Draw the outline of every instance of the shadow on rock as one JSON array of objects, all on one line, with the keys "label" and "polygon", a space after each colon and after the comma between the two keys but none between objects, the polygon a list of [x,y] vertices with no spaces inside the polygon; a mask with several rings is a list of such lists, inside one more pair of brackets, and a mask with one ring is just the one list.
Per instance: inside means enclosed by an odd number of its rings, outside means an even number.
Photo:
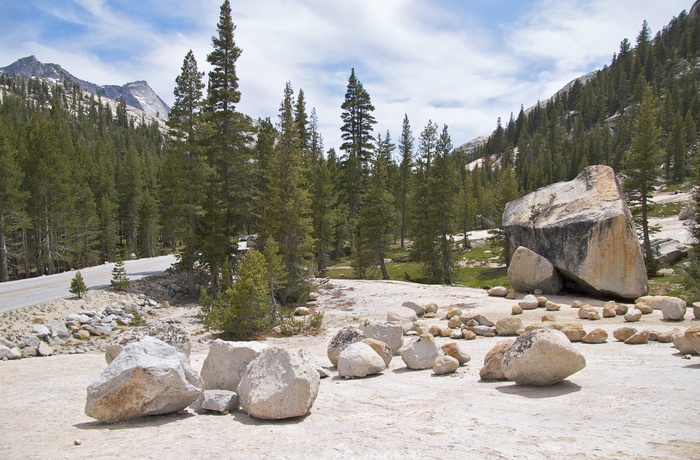
[{"label": "shadow on rock", "polygon": [[535,399],[557,397],[580,391],[581,387],[567,380],[565,380],[556,384],[549,386],[538,387],[534,386],[525,386],[514,384],[505,386],[495,387],[500,393],[511,394]]}]

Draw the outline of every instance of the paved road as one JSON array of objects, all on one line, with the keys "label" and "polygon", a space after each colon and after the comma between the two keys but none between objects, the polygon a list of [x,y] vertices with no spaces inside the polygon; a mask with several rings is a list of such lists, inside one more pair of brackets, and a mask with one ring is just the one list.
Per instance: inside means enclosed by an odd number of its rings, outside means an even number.
[{"label": "paved road", "polygon": [[[68,290],[72,279],[75,275],[75,271],[71,271],[53,275],[0,283],[0,312],[9,311],[58,299],[72,296]],[[125,261],[125,267],[128,279],[135,281],[144,277],[162,273],[176,261],[175,256],[168,255],[159,257]],[[112,278],[112,270],[115,264],[109,263],[99,266],[81,269],[81,273],[89,290],[108,287]]]}]

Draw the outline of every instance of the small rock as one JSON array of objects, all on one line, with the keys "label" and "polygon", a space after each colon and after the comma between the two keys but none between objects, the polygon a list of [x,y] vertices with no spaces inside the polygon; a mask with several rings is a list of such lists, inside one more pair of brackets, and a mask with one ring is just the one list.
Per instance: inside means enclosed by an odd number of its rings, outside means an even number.
[{"label": "small rock", "polygon": [[500,336],[513,336],[518,335],[519,330],[523,329],[523,322],[518,318],[509,317],[511,318],[505,318],[498,321],[495,326],[496,334]]},{"label": "small rock", "polygon": [[587,311],[587,319],[590,320],[600,320],[601,317],[599,312],[597,310]]},{"label": "small rock", "polygon": [[462,347],[458,344],[454,342],[448,342],[441,347],[441,349],[445,354],[454,358],[458,361],[460,365],[469,362],[471,358]]},{"label": "small rock", "polygon": [[657,334],[657,338],[658,342],[663,343],[672,343],[674,335],[675,335],[679,332],[680,332],[677,328],[673,330],[665,332],[661,332]]},{"label": "small rock", "polygon": [[450,309],[447,313],[447,318],[448,320],[454,317],[458,317],[459,318],[462,314],[462,310],[458,308],[450,308]]},{"label": "small rock", "polygon": [[545,309],[548,311],[559,311],[561,307],[560,306],[560,305],[556,303],[551,301],[547,301],[545,305]]},{"label": "small rock", "polygon": [[694,302],[692,305],[694,318],[696,319],[700,319],[700,302]]},{"label": "small rock", "polygon": [[574,300],[571,304],[571,308],[579,309],[580,308],[585,304],[579,300]]},{"label": "small rock", "polygon": [[446,328],[442,328],[440,332],[440,337],[450,337],[453,331],[454,330],[448,327]]},{"label": "small rock", "polygon": [[501,286],[497,286],[488,290],[487,292],[489,296],[498,297],[504,297],[508,294],[508,290],[505,287]]},{"label": "small rock", "polygon": [[615,306],[615,311],[617,316],[623,316],[628,313],[629,308],[627,305],[623,304],[616,303]]},{"label": "small rock", "polygon": [[71,333],[70,331],[64,322],[54,322],[50,327],[52,336],[57,337],[62,339],[66,339],[70,337]]},{"label": "small rock", "polygon": [[359,378],[364,377],[382,372],[387,366],[384,360],[371,346],[364,342],[356,342],[349,345],[342,350],[338,358],[337,369],[338,367],[338,375],[345,378]]},{"label": "small rock", "polygon": [[696,325],[689,328],[684,332],[685,337],[689,344],[694,348],[695,352],[700,354],[700,325]]},{"label": "small rock", "polygon": [[78,439],[75,439],[74,441],[74,445],[78,446],[82,444],[82,440]]},{"label": "small rock", "polygon": [[642,312],[639,310],[635,308],[624,315],[624,320],[627,322],[636,322],[640,320],[642,316]]},{"label": "small rock", "polygon": [[588,319],[588,316],[589,312],[598,312],[595,308],[590,305],[582,305],[578,310],[578,317],[581,319]]},{"label": "small rock", "polygon": [[28,336],[24,338],[24,342],[26,347],[34,347],[34,348],[38,347],[41,341],[38,337],[31,335],[33,336]]},{"label": "small rock", "polygon": [[399,352],[404,362],[409,369],[419,370],[432,368],[435,360],[439,354],[438,348],[432,335],[427,334],[418,337],[418,339],[412,341],[402,347]]},{"label": "small rock", "polygon": [[512,310],[511,314],[514,315],[519,315],[523,313],[523,308],[517,304],[512,306]]},{"label": "small rock", "polygon": [[541,322],[556,322],[556,317],[553,315],[550,314],[546,314],[541,317]]},{"label": "small rock", "polygon": [[694,347],[691,343],[685,336],[685,332],[681,332],[674,334],[673,339],[674,346],[678,349],[679,353],[684,354],[697,354]]},{"label": "small rock", "polygon": [[35,334],[40,338],[44,338],[49,335],[51,334],[50,329],[46,326],[42,324],[35,324],[32,329],[33,329],[34,334]]},{"label": "small rock", "polygon": [[428,333],[433,336],[440,336],[442,328],[438,325],[436,324],[434,324],[430,326],[428,330]]},{"label": "small rock", "polygon": [[637,329],[629,327],[620,327],[622,328],[615,329],[613,333],[614,338],[618,340],[623,342],[632,336],[637,333]]},{"label": "small rock", "polygon": [[361,330],[352,326],[346,326],[338,331],[329,344],[327,350],[327,355],[333,366],[337,366],[338,362],[338,357],[344,348],[353,343],[362,341],[366,336]]},{"label": "small rock", "polygon": [[54,354],[54,350],[53,349],[49,344],[44,342],[40,342],[39,346],[37,348],[37,354],[40,356],[49,356]]},{"label": "small rock", "polygon": [[72,334],[73,337],[79,340],[89,340],[90,336],[90,333],[86,330],[80,329],[82,330],[77,331]]},{"label": "small rock", "polygon": [[370,338],[366,338],[361,341],[370,346],[380,357],[384,362],[386,368],[390,365],[393,355],[393,351],[389,345],[382,341],[376,339]]},{"label": "small rock", "polygon": [[425,306],[426,310],[426,313],[434,314],[437,313],[439,308],[437,304],[433,303],[430,303]]},{"label": "small rock", "polygon": [[448,323],[448,327],[453,328],[457,328],[461,327],[463,323],[462,322],[461,318],[458,316],[453,316],[449,319]]},{"label": "small rock", "polygon": [[453,373],[458,369],[460,364],[458,360],[451,356],[446,355],[442,355],[437,357],[432,368],[432,372],[436,375],[443,375]]},{"label": "small rock", "polygon": [[403,307],[409,308],[415,311],[416,315],[420,316],[424,315],[427,311],[426,307],[420,305],[416,303],[411,301],[407,301],[402,304],[402,308]]},{"label": "small rock", "polygon": [[477,335],[487,337],[492,337],[496,335],[496,328],[487,326],[478,325],[476,326],[467,326],[467,329],[473,332]]},{"label": "small rock", "polygon": [[511,300],[515,300],[517,297],[515,292],[511,290],[510,292],[509,290],[505,297],[506,299]]},{"label": "small rock", "polygon": [[[546,297],[538,295],[537,298],[539,307],[546,307],[546,303],[549,301]],[[534,294],[536,295],[538,294]]]},{"label": "small rock", "polygon": [[639,331],[624,341],[625,344],[644,344],[648,343],[649,339],[649,335],[648,331]]},{"label": "small rock", "polygon": [[475,340],[477,336],[473,331],[466,329],[462,329],[463,337],[466,340]]},{"label": "small rock", "polygon": [[502,363],[502,359],[505,352],[514,341],[515,340],[505,340],[496,344],[484,357],[484,365],[480,371],[480,378],[483,380],[506,380],[503,370]]},{"label": "small rock", "polygon": [[603,343],[608,339],[608,334],[604,329],[597,328],[590,332],[585,336],[583,338],[581,342],[591,344],[598,344]]},{"label": "small rock", "polygon": [[602,316],[605,318],[609,318],[616,317],[617,313],[614,305],[609,305],[611,304],[607,303],[603,306],[602,312]]},{"label": "small rock", "polygon": [[235,392],[249,364],[258,357],[261,352],[270,346],[266,344],[254,341],[226,341],[217,338],[210,345],[208,353],[202,365],[200,375],[204,383],[204,388],[208,390],[218,389]]},{"label": "small rock", "polygon": [[539,303],[536,296],[528,294],[530,295],[526,295],[519,303],[519,306],[524,310],[531,310],[536,309],[539,305]]},{"label": "small rock", "polygon": [[23,358],[37,357],[37,347],[26,346],[20,350]]},{"label": "small rock", "polygon": [[205,390],[197,403],[192,404],[194,405],[198,405],[204,410],[221,413],[228,412],[238,409],[239,398],[236,392],[225,390]]},{"label": "small rock", "polygon": [[450,335],[450,338],[453,339],[459,339],[463,338],[463,334],[461,329],[453,329]]},{"label": "small rock", "polygon": [[311,310],[307,307],[301,306],[295,308],[294,313],[295,316],[307,316],[311,314]]},{"label": "small rock", "polygon": [[399,307],[387,313],[387,321],[393,322],[397,322],[401,324],[404,331],[405,332],[413,328],[413,323],[418,319],[417,315],[414,310],[406,307]]},{"label": "small rock", "polygon": [[634,308],[640,311],[643,315],[647,314],[651,314],[653,311],[652,307],[646,304],[646,303],[641,302],[636,304]]}]

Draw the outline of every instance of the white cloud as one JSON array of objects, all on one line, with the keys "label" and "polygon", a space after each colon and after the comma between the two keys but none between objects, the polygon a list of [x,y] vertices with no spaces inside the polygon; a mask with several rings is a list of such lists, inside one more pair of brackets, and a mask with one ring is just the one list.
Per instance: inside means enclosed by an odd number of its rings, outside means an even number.
[{"label": "white cloud", "polygon": [[[371,96],[380,133],[389,129],[396,141],[405,112],[409,116],[416,138],[428,120],[449,126],[455,146],[494,129],[497,116],[507,121],[509,114],[549,96],[572,79],[608,63],[623,37],[633,41],[645,17],[654,33],[687,6],[687,0],[622,0],[616,1],[530,0],[529,13],[512,23],[484,23],[470,12],[470,5],[460,5],[460,12],[448,9],[450,3],[425,0],[232,0],[233,22],[237,25],[236,42],[244,51],[237,64],[242,96],[238,109],[255,117],[276,117],[286,81],[305,91],[309,111],[315,106],[327,147],[339,146],[340,108],[352,66]],[[157,0],[147,2],[124,0],[117,2],[82,0],[61,3],[60,8],[50,1],[36,0],[41,18],[17,25],[0,19],[0,66],[32,53],[45,62],[56,62],[79,77],[100,84],[118,84],[145,79],[166,102],[171,103],[174,84],[187,50],[194,50],[201,71],[210,70],[206,61],[216,29],[221,1]],[[77,25],[81,32],[42,39],[53,20]]]}]

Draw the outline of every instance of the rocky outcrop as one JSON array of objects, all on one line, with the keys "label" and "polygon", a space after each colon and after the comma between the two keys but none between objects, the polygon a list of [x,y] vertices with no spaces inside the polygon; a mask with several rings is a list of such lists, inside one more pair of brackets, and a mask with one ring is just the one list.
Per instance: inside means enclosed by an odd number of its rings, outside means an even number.
[{"label": "rocky outcrop", "polygon": [[652,248],[655,254],[658,254],[658,262],[661,264],[673,264],[688,256],[689,247],[676,239],[666,238],[664,239],[655,239],[651,241]]},{"label": "rocky outcrop", "polygon": [[571,344],[568,339],[562,332],[551,329],[538,329],[526,333],[517,338],[504,354],[502,364],[505,377],[521,385],[542,386],[551,385],[562,380],[584,368],[586,364],[586,360]]},{"label": "rocky outcrop", "polygon": [[563,286],[563,281],[550,261],[525,247],[519,246],[513,255],[507,271],[508,279],[514,290],[521,292],[527,292],[539,290],[546,294],[555,294],[561,290]]},{"label": "rocky outcrop", "polygon": [[211,343],[208,354],[202,366],[201,374],[206,390],[215,389],[237,391],[238,386],[246,371],[247,366],[264,350],[270,347],[266,344],[258,342],[231,342],[218,339]]},{"label": "rocky outcrop", "polygon": [[274,347],[270,347],[262,351],[258,357],[249,366],[246,373],[238,386],[239,399],[242,410],[254,417],[262,419],[283,419],[303,416],[307,414],[317,397],[320,384],[319,374],[314,366],[302,351],[293,352]]},{"label": "rocky outcrop", "polygon": [[585,291],[598,296],[611,296],[623,298],[636,298],[647,293],[647,277],[639,242],[626,203],[622,197],[612,167],[597,165],[587,167],[574,180],[550,185],[507,204],[503,217],[504,228],[514,249],[522,245],[550,261],[561,275]]},{"label": "rocky outcrop", "polygon": [[203,381],[197,372],[190,367],[185,356],[167,343],[152,337],[145,337],[140,341],[129,345],[114,359],[100,376],[87,387],[86,415],[107,423],[114,423],[142,416],[171,413],[186,408],[198,399],[203,390]]}]

